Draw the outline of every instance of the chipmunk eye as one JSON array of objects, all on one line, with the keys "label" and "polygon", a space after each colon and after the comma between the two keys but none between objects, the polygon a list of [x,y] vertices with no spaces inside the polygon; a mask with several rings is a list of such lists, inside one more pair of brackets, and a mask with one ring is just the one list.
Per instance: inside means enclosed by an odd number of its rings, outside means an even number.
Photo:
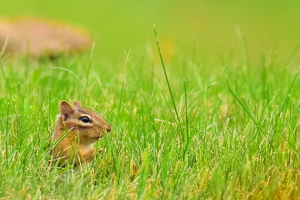
[{"label": "chipmunk eye", "polygon": [[88,123],[92,121],[86,116],[82,116],[84,117],[80,117],[79,120],[83,121],[81,122]]}]

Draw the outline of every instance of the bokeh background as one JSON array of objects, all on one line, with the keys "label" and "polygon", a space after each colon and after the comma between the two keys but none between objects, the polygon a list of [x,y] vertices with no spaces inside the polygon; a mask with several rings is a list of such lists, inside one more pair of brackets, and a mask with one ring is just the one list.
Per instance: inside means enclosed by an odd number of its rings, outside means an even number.
[{"label": "bokeh background", "polygon": [[[181,56],[187,59],[208,60],[220,61],[233,58],[238,58],[242,56],[243,45],[241,41],[240,34],[244,37],[248,56],[251,61],[258,64],[264,55],[275,57],[278,61],[283,63],[288,61],[300,41],[300,1],[292,0],[288,1],[278,0],[247,1],[229,0],[224,1],[190,0],[181,1],[177,0],[149,1],[128,0],[124,1],[83,0],[54,0],[50,1],[30,0],[16,0],[12,1],[0,1],[0,17],[4,18],[8,17],[33,16],[65,22],[85,28],[96,38],[93,60],[113,60],[125,57],[124,52],[131,50],[131,54],[140,55],[157,56],[153,26],[155,22],[165,59],[169,61],[175,56]],[[293,58],[297,62],[300,56],[297,51]]]}]

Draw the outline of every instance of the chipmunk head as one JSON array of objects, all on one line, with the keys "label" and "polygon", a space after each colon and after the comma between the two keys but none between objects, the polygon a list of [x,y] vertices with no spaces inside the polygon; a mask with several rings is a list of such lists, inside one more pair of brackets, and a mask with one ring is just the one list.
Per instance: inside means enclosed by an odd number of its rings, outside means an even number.
[{"label": "chipmunk head", "polygon": [[63,100],[60,104],[60,113],[59,117],[61,125],[60,127],[63,129],[67,128],[71,137],[76,137],[74,138],[80,137],[80,143],[85,145],[90,144],[95,142],[105,135],[106,132],[110,132],[111,128],[106,121],[102,118],[96,113],[92,111],[82,108],[81,103],[75,100],[73,101],[74,107],[73,107],[67,102]]}]

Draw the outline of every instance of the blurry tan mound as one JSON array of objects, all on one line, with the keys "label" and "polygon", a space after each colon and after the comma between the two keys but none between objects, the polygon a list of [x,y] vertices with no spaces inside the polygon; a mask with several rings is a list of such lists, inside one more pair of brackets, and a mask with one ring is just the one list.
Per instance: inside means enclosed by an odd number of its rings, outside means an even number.
[{"label": "blurry tan mound", "polygon": [[36,57],[43,55],[51,57],[64,53],[68,53],[79,52],[87,49],[91,47],[91,38],[89,34],[83,30],[60,22],[51,21],[34,18],[27,18],[20,18],[12,20],[0,20],[0,51],[4,49],[4,54],[23,55],[29,53],[29,55]]}]

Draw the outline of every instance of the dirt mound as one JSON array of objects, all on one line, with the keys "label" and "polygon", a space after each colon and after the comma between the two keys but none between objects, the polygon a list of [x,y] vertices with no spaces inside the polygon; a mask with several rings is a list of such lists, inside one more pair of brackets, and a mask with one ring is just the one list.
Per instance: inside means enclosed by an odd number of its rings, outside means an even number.
[{"label": "dirt mound", "polygon": [[54,21],[29,17],[24,17],[22,18],[14,19],[10,19],[0,20],[0,50],[5,54],[17,55],[21,55],[28,54],[34,57],[38,57],[44,55],[51,57],[59,54],[66,53],[80,52],[87,49],[91,47],[92,42],[90,35],[84,30],[70,25],[65,23]]}]

